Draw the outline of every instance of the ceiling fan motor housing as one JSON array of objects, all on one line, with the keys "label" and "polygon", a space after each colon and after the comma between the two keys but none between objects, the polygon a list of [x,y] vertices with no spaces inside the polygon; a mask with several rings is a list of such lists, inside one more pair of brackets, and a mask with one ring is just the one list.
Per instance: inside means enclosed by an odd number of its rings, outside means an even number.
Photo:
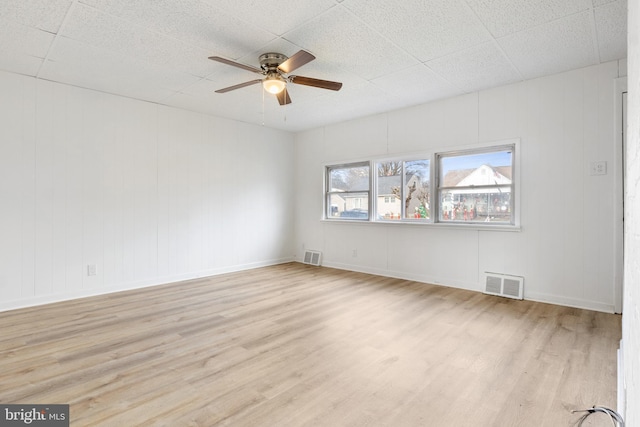
[{"label": "ceiling fan motor housing", "polygon": [[279,65],[288,59],[287,56],[280,53],[276,53],[270,52],[272,53],[267,53],[260,55],[259,60],[261,68],[266,71],[276,71]]}]

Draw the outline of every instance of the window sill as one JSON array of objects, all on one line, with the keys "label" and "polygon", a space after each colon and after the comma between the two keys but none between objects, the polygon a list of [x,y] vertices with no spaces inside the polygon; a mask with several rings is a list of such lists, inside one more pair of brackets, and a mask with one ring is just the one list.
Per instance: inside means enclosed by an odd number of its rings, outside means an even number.
[{"label": "window sill", "polygon": [[474,223],[445,223],[441,222],[437,223],[413,221],[391,220],[378,220],[374,221],[364,220],[351,220],[335,218],[323,218],[320,222],[328,223],[343,224],[368,225],[372,224],[377,225],[390,226],[392,227],[397,226],[424,227],[438,229],[454,229],[459,230],[464,229],[482,231],[521,232],[521,226],[513,225],[505,225],[493,224],[489,225]]}]

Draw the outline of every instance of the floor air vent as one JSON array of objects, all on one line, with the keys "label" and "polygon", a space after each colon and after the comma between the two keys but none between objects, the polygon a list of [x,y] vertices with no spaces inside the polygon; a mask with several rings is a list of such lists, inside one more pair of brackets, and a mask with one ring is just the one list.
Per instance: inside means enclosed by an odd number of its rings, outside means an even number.
[{"label": "floor air vent", "polygon": [[318,266],[320,265],[321,252],[317,251],[313,251],[307,250],[309,251],[305,251],[304,256],[303,262],[304,264],[308,264]]},{"label": "floor air vent", "polygon": [[488,272],[485,272],[485,284],[484,293],[516,299],[523,300],[523,284],[524,278],[519,276],[514,276]]}]

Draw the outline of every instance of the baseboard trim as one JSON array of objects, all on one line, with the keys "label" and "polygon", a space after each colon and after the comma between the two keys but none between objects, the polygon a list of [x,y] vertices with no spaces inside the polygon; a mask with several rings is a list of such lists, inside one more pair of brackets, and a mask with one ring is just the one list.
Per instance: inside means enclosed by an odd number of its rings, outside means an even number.
[{"label": "baseboard trim", "polygon": [[525,300],[552,304],[576,308],[602,312],[609,313],[615,313],[615,308],[613,304],[609,304],[591,301],[564,297],[546,294],[527,292],[525,284]]},{"label": "baseboard trim", "polygon": [[[371,267],[324,261],[323,266],[339,269],[359,272],[376,275],[420,282],[479,292],[482,292],[482,288],[481,283],[477,282],[457,281],[424,275],[408,274],[401,272]],[[614,313],[615,308],[613,304],[609,304],[585,300],[576,299],[546,294],[528,292],[525,284],[525,290],[524,299],[531,301],[583,309],[608,313]]]},{"label": "baseboard trim", "polygon": [[[43,305],[77,299],[155,286],[164,285],[180,281],[198,279],[285,263],[290,262],[301,261],[292,256],[278,259],[205,270],[184,274],[133,282],[62,293],[51,294],[16,300],[0,302],[0,312]],[[463,281],[456,281],[423,275],[419,275],[372,267],[332,262],[323,262],[323,266],[344,270],[395,278],[473,291],[481,292],[480,283]],[[546,294],[527,292],[526,287],[524,299],[539,302],[603,312],[614,313],[615,305],[584,300],[562,297]]]},{"label": "baseboard trim", "polygon": [[51,294],[16,300],[4,301],[0,303],[0,312],[32,307],[72,300],[91,297],[132,290],[168,284],[188,280],[210,277],[224,274],[250,270],[258,268],[281,264],[295,261],[295,256],[278,259],[205,270],[184,274],[168,276],[146,280],[104,286],[99,288],[94,288],[61,293]]},{"label": "baseboard trim", "polygon": [[431,276],[413,274],[409,274],[402,272],[371,267],[353,265],[333,262],[323,262],[323,266],[344,270],[353,271],[381,276],[413,281],[430,284],[445,286],[460,289],[476,291],[480,291],[480,287],[479,283],[473,282],[449,280]]}]

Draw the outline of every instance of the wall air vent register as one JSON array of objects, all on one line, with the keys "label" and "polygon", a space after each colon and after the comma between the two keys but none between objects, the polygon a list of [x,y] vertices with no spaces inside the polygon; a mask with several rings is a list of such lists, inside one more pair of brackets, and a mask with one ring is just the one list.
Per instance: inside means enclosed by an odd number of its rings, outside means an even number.
[{"label": "wall air vent register", "polygon": [[524,278],[520,276],[515,276],[489,272],[485,272],[484,277],[484,286],[483,293],[493,295],[522,300],[523,298],[523,286]]}]

